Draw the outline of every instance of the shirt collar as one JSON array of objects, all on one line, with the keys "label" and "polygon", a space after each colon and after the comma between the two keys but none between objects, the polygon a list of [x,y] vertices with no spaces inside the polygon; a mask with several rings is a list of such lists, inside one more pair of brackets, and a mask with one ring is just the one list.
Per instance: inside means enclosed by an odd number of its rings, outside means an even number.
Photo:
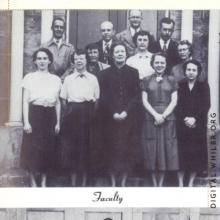
[{"label": "shirt collar", "polygon": [[73,74],[73,78],[76,79],[77,78],[81,75],[83,75],[87,78],[88,78],[88,74],[90,74],[86,71],[84,71],[83,74],[82,74],[78,72],[77,72],[76,68]]},{"label": "shirt collar", "polygon": [[53,38],[53,40],[57,45],[57,40],[58,42],[59,45],[62,44],[62,37],[61,39],[57,39]]},{"label": "shirt collar", "polygon": [[113,39],[112,41],[112,39],[108,42],[105,42],[103,39],[102,43],[104,50],[106,46],[106,43],[108,44],[109,48],[111,47]]},{"label": "shirt collar", "polygon": [[[50,45],[56,44],[56,39],[52,38],[51,39],[46,45],[48,46],[52,46]],[[61,38],[62,42],[61,41],[60,46],[64,44],[64,45],[69,46],[71,45],[65,41],[62,39]],[[55,41],[54,42],[54,40],[55,40]]]},{"label": "shirt collar", "polygon": [[138,58],[150,58],[151,57],[149,52],[148,51],[144,54],[141,54],[137,53]]},{"label": "shirt collar", "polygon": [[[161,48],[165,47],[164,46],[164,41],[161,37],[159,40]],[[166,47],[168,48],[169,47],[170,39],[166,42]]]},{"label": "shirt collar", "polygon": [[[130,31],[132,36],[134,36],[135,32],[135,29],[131,27],[130,26]],[[140,26],[137,30],[138,33],[140,30]]]}]

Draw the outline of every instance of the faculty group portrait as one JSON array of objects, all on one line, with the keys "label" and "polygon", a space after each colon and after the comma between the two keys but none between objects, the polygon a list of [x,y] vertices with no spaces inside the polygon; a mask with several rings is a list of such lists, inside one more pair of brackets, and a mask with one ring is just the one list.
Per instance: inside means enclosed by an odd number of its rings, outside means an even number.
[{"label": "faculty group portrait", "polygon": [[[171,39],[175,28],[175,21],[168,17],[161,18],[158,22],[159,28],[159,35],[158,40],[150,31],[142,29],[142,23],[147,22],[143,18],[141,10],[129,10],[128,17],[129,29],[116,33],[113,23],[103,20],[100,24],[100,42],[91,42],[83,48],[77,48],[63,39],[67,29],[65,20],[61,17],[54,18],[51,27],[53,38],[47,42],[42,42],[38,50],[33,53],[33,61],[37,69],[25,75],[21,84],[23,91],[23,115],[24,131],[21,150],[20,167],[29,173],[31,187],[48,187],[48,177],[58,173],[69,179],[71,186],[103,186],[102,180],[106,181],[106,186],[152,186],[157,187],[168,186],[191,187],[195,186],[196,178],[200,176],[207,177],[208,162],[207,147],[207,115],[210,108],[210,89],[207,81],[202,79],[201,74],[203,70],[200,62],[192,57],[194,46],[187,38],[178,42]],[[98,178],[99,183],[93,183]]]}]

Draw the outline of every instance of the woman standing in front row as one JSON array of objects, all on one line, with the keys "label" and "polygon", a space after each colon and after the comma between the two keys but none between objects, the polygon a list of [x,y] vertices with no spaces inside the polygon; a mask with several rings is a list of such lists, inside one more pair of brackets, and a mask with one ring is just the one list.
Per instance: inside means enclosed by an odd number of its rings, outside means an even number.
[{"label": "woman standing in front row", "polygon": [[140,90],[138,70],[128,66],[125,63],[128,55],[126,47],[123,43],[115,43],[112,47],[112,56],[114,60],[114,65],[101,72],[99,80],[100,84],[100,105],[102,106],[104,123],[105,133],[105,141],[107,153],[108,166],[108,170],[110,174],[112,186],[116,186],[116,181],[120,180],[120,185],[125,187],[129,169],[130,170],[133,159],[131,156],[130,145],[129,140],[130,130],[133,124],[132,116]]},{"label": "woman standing in front row", "polygon": [[196,60],[189,60],[183,64],[183,72],[185,73],[186,81],[179,83],[178,96],[178,103],[175,112],[177,119],[177,135],[178,139],[179,155],[180,169],[178,173],[179,186],[183,187],[184,174],[187,172],[189,173],[189,181],[188,186],[192,188],[197,172],[201,172],[208,169],[207,160],[208,162],[206,135],[207,114],[210,107],[210,92],[209,85],[205,82],[200,82],[197,80],[202,70],[201,64]]},{"label": "woman standing in front row", "polygon": [[83,49],[79,49],[72,55],[71,59],[75,66],[75,70],[73,74],[68,75],[65,79],[61,91],[60,95],[64,111],[62,115],[63,118],[61,127],[62,145],[62,151],[61,155],[62,159],[62,168],[71,173],[71,178],[72,186],[76,186],[76,181],[77,175],[81,180],[81,186],[86,186],[88,170],[90,165],[91,147],[92,126],[95,112],[95,108],[97,107],[99,96],[99,86],[97,78],[92,74],[91,74],[86,71],[87,65],[87,51]]},{"label": "woman standing in front row", "polygon": [[23,108],[24,130],[21,153],[20,167],[29,171],[31,183],[30,181],[31,187],[37,187],[35,176],[36,171],[41,173],[41,186],[46,188],[46,173],[52,170],[53,167],[52,162],[54,158],[53,155],[54,150],[55,136],[60,131],[60,107],[59,92],[61,88],[61,83],[60,78],[49,73],[48,68],[53,61],[53,55],[48,49],[42,48],[33,53],[33,60],[37,67],[37,71],[26,75],[22,82],[22,87],[24,88],[23,99]]},{"label": "woman standing in front row", "polygon": [[177,103],[177,92],[178,86],[173,76],[164,75],[166,67],[166,56],[162,53],[157,53],[152,56],[151,64],[155,72],[153,75],[144,78],[142,84],[142,90],[143,88],[142,96],[143,104],[146,110],[146,114],[142,132],[142,142],[144,150],[144,167],[148,170],[150,170],[154,186],[163,186],[165,171],[172,170],[178,170],[179,166],[178,159],[178,151],[176,133],[176,122],[175,117],[173,111]]}]

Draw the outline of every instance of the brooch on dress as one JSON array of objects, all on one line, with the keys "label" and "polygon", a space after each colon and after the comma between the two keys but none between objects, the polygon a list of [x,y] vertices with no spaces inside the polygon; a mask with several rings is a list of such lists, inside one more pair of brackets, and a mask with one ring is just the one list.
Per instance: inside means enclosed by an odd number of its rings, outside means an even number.
[{"label": "brooch on dress", "polygon": [[161,76],[157,76],[156,79],[157,82],[160,83],[158,82],[163,82],[163,78]]}]

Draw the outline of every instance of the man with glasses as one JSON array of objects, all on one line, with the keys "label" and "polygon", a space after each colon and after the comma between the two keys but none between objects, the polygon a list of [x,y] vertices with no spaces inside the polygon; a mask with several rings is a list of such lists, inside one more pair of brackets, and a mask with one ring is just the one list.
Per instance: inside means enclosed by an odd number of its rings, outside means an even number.
[{"label": "man with glasses", "polygon": [[171,19],[166,17],[160,21],[160,38],[156,41],[149,45],[149,51],[152,53],[164,52],[167,56],[167,65],[166,72],[169,73],[170,73],[172,67],[178,63],[180,62],[178,54],[176,50],[177,42],[173,41],[171,38],[172,35],[174,31],[175,22]]},{"label": "man with glasses", "polygon": [[183,68],[183,63],[191,59],[193,51],[193,47],[191,43],[187,40],[182,40],[177,44],[177,48],[176,48],[180,58],[181,62],[173,67],[170,74],[174,76],[176,81],[178,82],[182,82],[180,81],[185,80],[185,76],[182,66]]},{"label": "man with glasses", "polygon": [[[121,32],[116,35],[117,39],[121,42],[124,42],[127,47],[129,55],[129,56],[133,56],[133,55],[137,54],[138,50],[136,45],[134,43],[132,39],[135,33],[140,32],[138,31],[142,30],[141,25],[143,19],[142,15],[142,11],[140,10],[130,10],[129,13],[129,18],[128,18],[130,22],[130,26],[128,29]],[[154,41],[154,37],[152,35],[153,39]]]}]

